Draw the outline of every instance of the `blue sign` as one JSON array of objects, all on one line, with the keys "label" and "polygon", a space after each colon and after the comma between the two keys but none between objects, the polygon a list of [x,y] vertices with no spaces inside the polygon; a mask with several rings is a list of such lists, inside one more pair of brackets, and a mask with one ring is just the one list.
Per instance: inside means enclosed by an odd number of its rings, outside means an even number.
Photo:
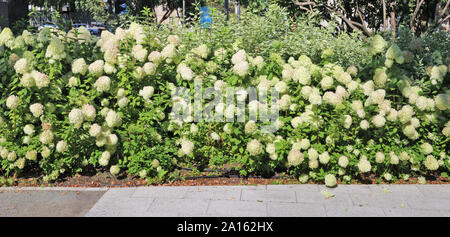
[{"label": "blue sign", "polygon": [[120,3],[120,8],[124,10],[120,11],[120,14],[124,14],[128,11],[126,10],[127,8],[127,4],[125,3],[121,4]]},{"label": "blue sign", "polygon": [[209,28],[212,23],[212,17],[210,15],[210,8],[208,7],[200,7],[201,15],[201,17],[200,22],[202,27],[204,27]]}]

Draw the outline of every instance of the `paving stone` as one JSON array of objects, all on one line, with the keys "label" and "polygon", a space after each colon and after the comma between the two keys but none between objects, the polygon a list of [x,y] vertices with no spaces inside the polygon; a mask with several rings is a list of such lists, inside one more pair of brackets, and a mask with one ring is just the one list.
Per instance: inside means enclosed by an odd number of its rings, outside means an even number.
[{"label": "paving stone", "polygon": [[185,197],[187,192],[189,189],[189,187],[138,187],[134,193],[133,193],[132,197],[149,198],[171,198],[180,199]]},{"label": "paving stone", "polygon": [[211,187],[199,186],[197,187],[193,187],[188,190],[185,198],[189,199],[210,200],[240,200],[241,196],[242,189],[241,189],[234,187],[229,187],[225,186],[221,187]]},{"label": "paving stone", "polygon": [[399,207],[397,208],[404,207],[408,207],[408,203],[409,201],[408,197],[404,196],[405,197],[391,195],[391,193],[377,193],[375,194],[350,194],[350,196],[354,204],[354,206],[365,207],[371,207],[388,208]]},{"label": "paving stone", "polygon": [[321,204],[316,204],[294,203],[296,204],[290,203],[267,203],[268,215],[270,217],[322,217],[326,216],[326,212],[324,206]]},{"label": "paving stone", "polygon": [[316,192],[308,192],[296,191],[296,196],[298,204],[299,203],[313,203],[326,204],[344,206],[352,206],[353,204],[352,200],[349,195],[349,194],[342,191],[338,193],[337,193],[331,189],[327,191],[331,192],[330,193],[334,194],[334,197],[326,198],[322,193],[318,191]]},{"label": "paving stone", "polygon": [[385,211],[386,216],[391,217],[443,217],[448,216],[449,213],[443,212],[445,211],[433,210],[416,209],[406,208],[384,208],[384,213]]},{"label": "paving stone", "polygon": [[325,207],[327,216],[334,217],[381,217],[385,216],[385,214],[382,208],[372,207],[368,207],[350,206],[346,207],[344,206],[326,205]]},{"label": "paving stone", "polygon": [[139,217],[148,216],[146,211],[154,199],[142,198],[128,198],[130,197],[104,198],[102,197],[95,205],[85,216],[92,217]]},{"label": "paving stone", "polygon": [[291,190],[282,191],[276,190],[242,190],[241,200],[246,201],[252,201],[273,202],[289,202],[294,203],[296,202],[295,191]]},{"label": "paving stone", "polygon": [[450,211],[450,201],[449,197],[446,199],[434,199],[430,198],[418,199],[414,199],[412,198],[408,200],[408,203],[411,208],[420,209],[433,210],[446,211]]},{"label": "paving stone", "polygon": [[422,195],[426,198],[448,199],[450,199],[450,185],[448,184],[445,184],[441,185],[416,185],[416,186],[420,191]]},{"label": "paving stone", "polygon": [[105,192],[91,192],[71,191],[67,190],[61,191],[55,190],[51,191],[47,190],[37,191],[24,190],[16,189],[18,190],[0,191],[0,216],[15,217],[59,217],[82,216],[89,211],[102,196]]},{"label": "paving stone", "polygon": [[267,185],[267,190],[277,190],[281,191],[285,190],[298,191],[311,192],[320,190],[318,185],[310,184],[299,184],[297,185]]},{"label": "paving stone", "polygon": [[372,190],[370,188],[371,185],[356,185],[350,184],[352,185],[339,185],[337,188],[329,189],[331,192],[338,190],[342,192],[345,192],[350,194],[353,193],[367,194],[372,193]]},{"label": "paving stone", "polygon": [[111,199],[120,198],[130,198],[136,190],[136,188],[111,188],[104,194],[102,198],[113,198]]},{"label": "paving stone", "polygon": [[206,214],[212,216],[220,217],[224,216],[237,217],[267,217],[267,203],[261,202],[241,201],[235,202],[237,201],[221,200],[214,200],[210,201],[208,209]]},{"label": "paving stone", "polygon": [[383,194],[391,196],[400,197],[410,197],[421,198],[425,197],[423,195],[419,190],[416,185],[400,185],[394,184],[392,185],[371,185],[370,188],[373,192],[375,194]]},{"label": "paving stone", "polygon": [[160,198],[154,200],[151,204],[147,210],[147,216],[177,216],[194,217],[199,215],[206,214],[209,202],[204,200],[182,199],[172,199],[174,198],[164,199]]}]

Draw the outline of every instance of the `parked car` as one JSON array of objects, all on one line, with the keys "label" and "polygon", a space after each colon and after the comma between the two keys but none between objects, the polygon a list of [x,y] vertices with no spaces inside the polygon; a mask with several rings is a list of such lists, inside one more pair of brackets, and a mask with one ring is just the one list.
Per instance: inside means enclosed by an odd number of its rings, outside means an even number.
[{"label": "parked car", "polygon": [[51,23],[47,23],[38,27],[38,31],[39,31],[46,27],[55,29],[59,29],[60,27],[58,25]]}]

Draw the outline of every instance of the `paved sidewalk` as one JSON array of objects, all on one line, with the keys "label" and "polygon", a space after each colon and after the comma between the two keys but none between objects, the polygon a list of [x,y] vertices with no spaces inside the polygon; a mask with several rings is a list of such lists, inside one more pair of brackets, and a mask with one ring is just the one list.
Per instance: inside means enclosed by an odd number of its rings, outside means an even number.
[{"label": "paved sidewalk", "polygon": [[[450,185],[341,185],[333,189],[326,188],[322,185],[309,185],[229,186],[156,187],[79,189],[49,188],[45,190],[41,188],[32,188],[24,189],[30,192],[59,192],[63,190],[82,194],[88,200],[82,208],[79,201],[75,206],[71,206],[75,200],[79,200],[83,198],[72,198],[68,201],[64,198],[72,196],[48,195],[43,197],[51,196],[53,208],[64,206],[66,211],[59,214],[86,216],[169,216],[197,217],[234,216],[266,217],[287,216],[301,217],[308,216],[431,216],[450,216]],[[18,191],[17,189],[9,188],[0,188],[0,216],[5,204],[5,193]],[[35,204],[43,209],[49,204],[44,202]],[[37,211],[30,213],[23,212],[23,215],[40,215]],[[58,205],[58,200],[66,205]],[[37,202],[29,199],[25,202]],[[71,208],[79,211],[67,211]],[[23,198],[18,200],[22,202]]]}]

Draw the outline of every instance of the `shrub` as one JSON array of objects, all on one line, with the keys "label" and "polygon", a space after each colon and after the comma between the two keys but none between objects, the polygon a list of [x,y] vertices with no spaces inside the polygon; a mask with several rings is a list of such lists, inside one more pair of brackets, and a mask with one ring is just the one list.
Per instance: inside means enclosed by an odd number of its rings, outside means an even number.
[{"label": "shrub", "polygon": [[[443,64],[432,66],[428,80],[437,82],[420,85],[410,78],[405,68],[407,54],[396,44],[377,37],[364,46],[364,52],[370,52],[368,64],[363,67],[341,65],[340,54],[345,60],[353,55],[346,49],[317,47],[308,55],[296,55],[271,47],[247,52],[251,47],[245,39],[235,45],[230,39],[218,40],[221,35],[234,35],[214,27],[210,30],[203,30],[209,37],[199,35],[200,29],[194,29],[191,33],[174,31],[169,37],[166,30],[157,31],[150,26],[146,27],[134,23],[127,29],[118,28],[114,34],[105,32],[97,39],[85,31],[67,33],[45,29],[35,36],[26,32],[16,38],[5,28],[0,35],[0,65],[2,94],[0,102],[1,168],[8,175],[29,170],[42,173],[46,182],[91,168],[110,170],[114,174],[125,172],[143,177],[165,177],[176,168],[182,166],[201,168],[230,166],[242,175],[258,174],[269,175],[280,171],[299,176],[305,183],[308,179],[324,180],[333,187],[336,178],[346,182],[370,173],[392,181],[404,175],[426,175],[437,171],[448,172],[450,168],[448,153],[449,118],[448,87],[444,82],[448,77],[448,67]],[[280,111],[278,119],[273,124],[277,129],[272,134],[263,131],[268,122],[250,121],[250,112],[256,109],[261,117],[264,104],[244,98],[247,103],[244,112],[223,102],[214,106],[215,114],[233,118],[236,111],[245,114],[245,122],[193,122],[195,89],[200,80],[204,88],[213,87],[217,90],[225,90],[227,86],[239,87],[274,88],[280,93],[280,98],[267,107]],[[341,35],[329,38],[336,46],[348,36]],[[176,87],[185,87],[190,94],[174,94]],[[296,41],[283,41],[283,48],[295,47]],[[174,108],[184,112],[185,117],[181,119],[175,116]],[[213,99],[204,98],[204,104]]]}]

